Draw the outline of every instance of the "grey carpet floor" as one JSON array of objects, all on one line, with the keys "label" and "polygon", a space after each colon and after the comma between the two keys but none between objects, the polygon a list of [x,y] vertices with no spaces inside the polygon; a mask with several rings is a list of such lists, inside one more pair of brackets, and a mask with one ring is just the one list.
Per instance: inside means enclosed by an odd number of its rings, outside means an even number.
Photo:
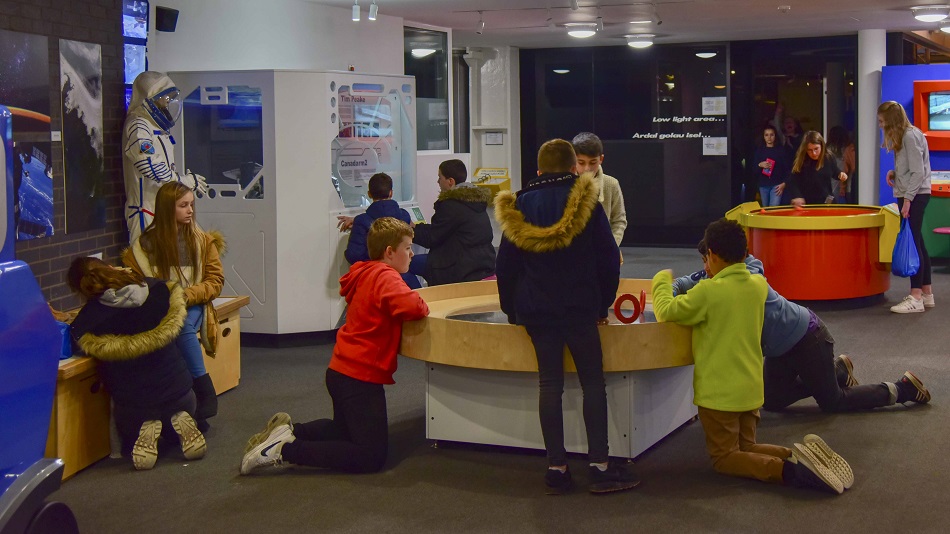
[{"label": "grey carpet floor", "polygon": [[[763,412],[757,441],[787,446],[813,431],[848,458],[857,478],[853,488],[837,496],[721,476],[711,470],[699,423],[687,424],[638,458],[632,466],[644,482],[632,492],[597,497],[580,490],[561,497],[544,496],[542,479],[546,463],[542,452],[448,443],[432,444],[425,439],[425,369],[419,362],[401,357],[395,385],[387,388],[391,429],[389,458],[384,472],[361,476],[295,468],[246,478],[237,474],[245,441],[276,411],[288,411],[298,422],[332,415],[322,377],[332,350],[331,345],[281,349],[243,348],[241,386],[220,396],[220,413],[207,435],[209,451],[203,461],[183,462],[178,451],[165,451],[153,471],[134,472],[127,461],[106,458],[64,484],[55,497],[71,506],[84,533],[255,532],[519,532],[948,532],[950,460],[944,449],[950,440],[950,416],[945,408],[950,390],[950,275],[939,265],[933,277],[938,307],[923,314],[893,315],[887,308],[907,294],[908,280],[895,278],[884,298],[859,308],[825,305],[816,309],[836,339],[838,352],[853,356],[856,377],[864,383],[897,380],[905,370],[913,370],[933,392],[934,401],[928,406],[907,405],[849,414],[822,414],[810,398],[779,414]],[[701,267],[696,251],[682,249],[624,248],[624,277],[647,278],[663,267],[682,275]],[[583,473],[585,460],[577,455],[570,460],[575,473]]]}]

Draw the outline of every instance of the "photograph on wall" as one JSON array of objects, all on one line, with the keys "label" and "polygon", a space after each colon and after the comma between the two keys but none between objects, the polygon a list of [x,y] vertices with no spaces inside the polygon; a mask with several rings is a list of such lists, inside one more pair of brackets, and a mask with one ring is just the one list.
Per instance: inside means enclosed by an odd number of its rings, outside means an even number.
[{"label": "photograph on wall", "polygon": [[105,226],[106,212],[103,134],[101,45],[60,39],[61,92],[63,111],[63,127],[62,136],[64,163],[65,205],[65,229],[67,233],[101,228]]},{"label": "photograph on wall", "polygon": [[44,141],[49,139],[50,119],[49,55],[47,37],[4,30],[0,30],[0,104],[7,106],[13,115],[13,131],[15,139],[23,137],[18,134],[31,133],[45,133]]},{"label": "photograph on wall", "polygon": [[53,201],[53,177],[51,155],[51,142],[14,142],[13,176],[14,180],[14,221],[17,241],[52,236],[54,232]]}]

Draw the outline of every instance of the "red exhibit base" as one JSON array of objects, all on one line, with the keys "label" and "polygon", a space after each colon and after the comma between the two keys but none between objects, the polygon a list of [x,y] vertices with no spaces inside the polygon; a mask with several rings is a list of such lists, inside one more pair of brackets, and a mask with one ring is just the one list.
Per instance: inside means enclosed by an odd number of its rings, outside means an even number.
[{"label": "red exhibit base", "polygon": [[788,207],[759,210],[746,214],[742,222],[748,231],[750,252],[763,262],[766,276],[771,286],[784,297],[794,300],[834,300],[866,297],[883,293],[890,288],[890,264],[881,261],[880,235],[885,222],[880,208],[849,206],[807,206],[803,211]]}]

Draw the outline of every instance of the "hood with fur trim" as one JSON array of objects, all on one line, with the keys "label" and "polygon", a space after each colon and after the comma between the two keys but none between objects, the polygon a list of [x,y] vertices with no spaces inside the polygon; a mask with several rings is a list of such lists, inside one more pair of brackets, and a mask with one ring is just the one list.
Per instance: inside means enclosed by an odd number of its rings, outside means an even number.
[{"label": "hood with fur trim", "polygon": [[486,188],[475,185],[468,182],[463,182],[448,190],[440,192],[437,201],[454,200],[475,204],[472,207],[477,209],[486,208],[491,201],[492,196],[491,191]]},{"label": "hood with fur trim", "polygon": [[[600,192],[591,173],[585,173],[574,181],[569,194],[560,219],[550,226],[538,226],[526,221],[524,215],[517,207],[518,196],[510,191],[499,192],[495,198],[495,216],[500,225],[505,237],[520,249],[531,252],[548,252],[565,248],[585,229],[597,204]],[[531,185],[521,191],[526,192]]]},{"label": "hood with fur trim", "polygon": [[78,340],[78,344],[86,354],[104,361],[116,361],[131,360],[156,351],[174,342],[182,328],[187,311],[184,300],[184,290],[175,282],[165,282],[170,292],[169,307],[167,312],[158,325],[151,329],[139,333],[126,335],[122,334],[106,334],[98,335],[91,333],[85,333]]}]

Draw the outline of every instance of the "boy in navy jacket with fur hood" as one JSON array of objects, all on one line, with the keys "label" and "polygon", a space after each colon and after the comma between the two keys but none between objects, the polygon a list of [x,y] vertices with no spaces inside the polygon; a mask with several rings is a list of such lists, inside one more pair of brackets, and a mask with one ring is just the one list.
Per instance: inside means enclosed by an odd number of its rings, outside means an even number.
[{"label": "boy in navy jacket with fur hood", "polygon": [[496,216],[502,228],[503,236],[497,257],[496,272],[501,307],[511,323],[524,325],[533,343],[538,361],[540,389],[539,416],[549,464],[545,479],[549,494],[561,494],[573,486],[564,446],[562,400],[564,382],[563,351],[565,344],[569,346],[583,391],[583,409],[589,444],[589,491],[599,493],[631,489],[639,482],[620,465],[608,465],[607,407],[598,324],[606,324],[607,311],[614,300],[619,283],[620,255],[606,215],[598,200],[599,192],[590,174],[576,177],[576,156],[570,142],[556,138],[543,144],[538,153],[538,177],[531,180],[516,194],[502,191],[495,199]]}]

